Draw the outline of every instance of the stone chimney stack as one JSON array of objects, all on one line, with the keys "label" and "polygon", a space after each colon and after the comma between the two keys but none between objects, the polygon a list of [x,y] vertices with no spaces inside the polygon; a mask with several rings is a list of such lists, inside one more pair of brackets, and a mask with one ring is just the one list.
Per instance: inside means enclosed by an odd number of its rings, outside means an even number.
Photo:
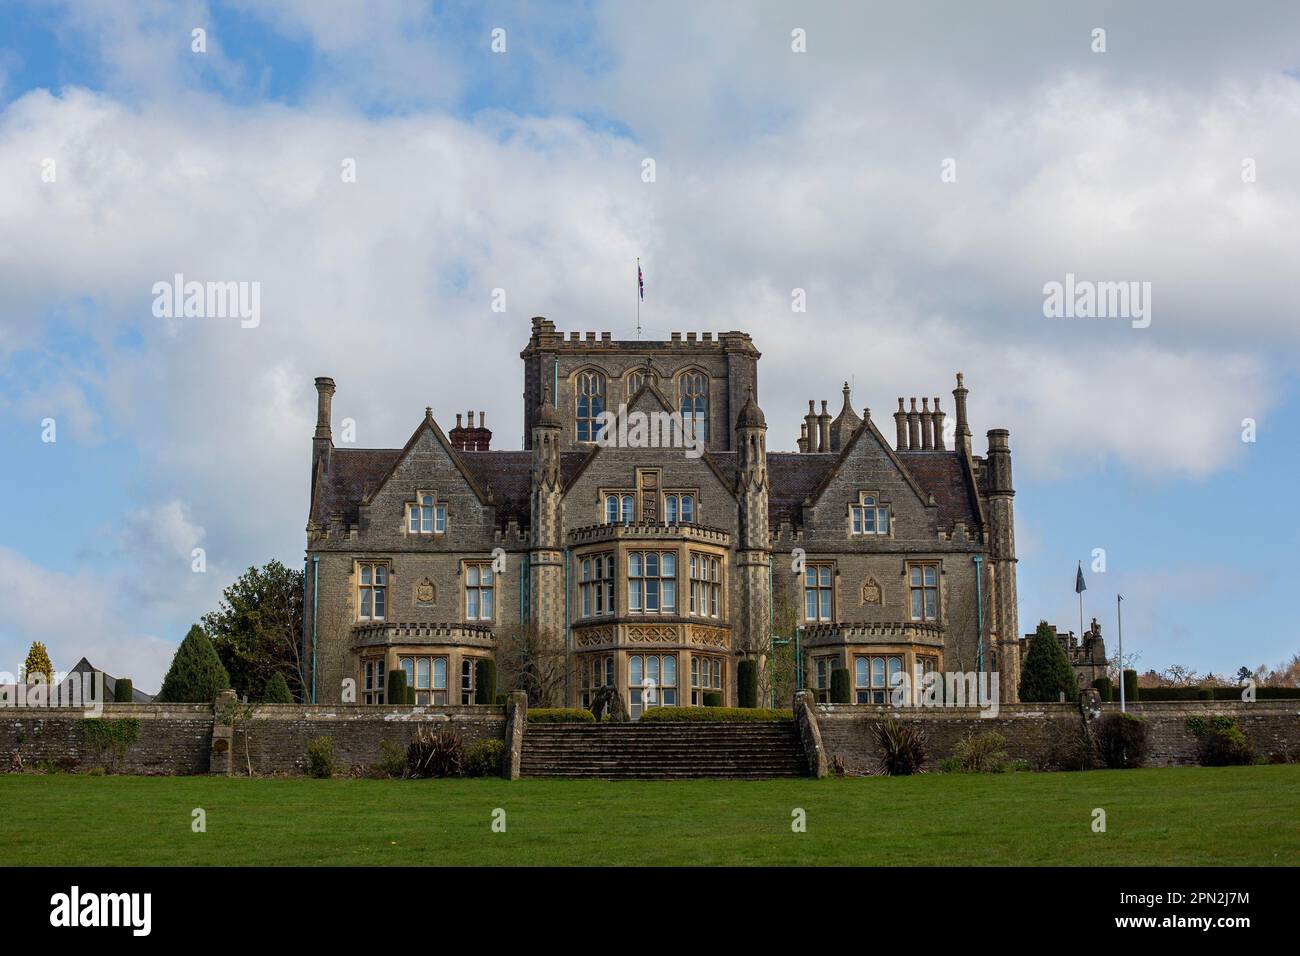
[{"label": "stone chimney stack", "polygon": [[808,451],[813,452],[818,451],[817,445],[818,427],[814,400],[808,400],[808,412],[804,419],[808,440]]},{"label": "stone chimney stack", "polygon": [[929,401],[928,397],[922,397],[921,423],[922,435],[922,446],[923,450],[934,450],[933,418],[929,406]]},{"label": "stone chimney stack", "polygon": [[822,452],[829,452],[832,450],[830,432],[831,416],[828,410],[828,404],[827,400],[822,400],[822,407],[820,415],[818,417],[819,439],[819,446],[818,450]]},{"label": "stone chimney stack", "polygon": [[908,450],[908,442],[907,419],[906,413],[904,409],[904,401],[903,397],[898,397],[898,409],[894,414],[896,426],[896,451],[903,451]]},{"label": "stone chimney stack", "polygon": [[806,453],[808,450],[808,441],[807,426],[806,422],[801,422],[800,427],[800,436],[798,440],[798,449],[800,453]]},{"label": "stone chimney stack", "polygon": [[335,383],[331,377],[317,377],[314,382],[318,395],[318,417],[313,439],[313,472],[317,461],[323,459],[326,472],[329,471],[333,444],[331,427],[332,413],[332,398],[335,392]]},{"label": "stone chimney stack", "polygon": [[968,456],[972,450],[971,434],[967,417],[967,398],[969,391],[964,385],[964,375],[959,371],[956,375],[957,386],[953,392],[956,410],[956,431],[955,444],[956,450],[964,451]]},{"label": "stone chimney stack", "polygon": [[940,408],[940,399],[937,395],[934,399],[933,420],[933,430],[934,448],[941,451],[946,450],[944,434],[943,432],[946,415]]},{"label": "stone chimney stack", "polygon": [[916,397],[910,398],[910,407],[907,415],[909,431],[909,450],[920,450],[922,446],[921,441],[921,435],[920,414],[917,408]]},{"label": "stone chimney stack", "polygon": [[485,412],[479,411],[479,423],[477,428],[474,423],[474,411],[469,411],[462,416],[459,412],[456,416],[456,427],[452,429],[448,436],[454,448],[458,451],[485,451],[490,450],[491,431],[485,427]]}]

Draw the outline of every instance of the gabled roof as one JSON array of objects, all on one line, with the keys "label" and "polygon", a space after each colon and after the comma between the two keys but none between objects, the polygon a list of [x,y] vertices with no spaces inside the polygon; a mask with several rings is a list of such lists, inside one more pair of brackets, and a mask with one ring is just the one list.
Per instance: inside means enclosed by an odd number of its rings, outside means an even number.
[{"label": "gabled roof", "polygon": [[[110,699],[115,698],[117,679],[91,664],[86,657],[82,657],[78,662],[68,673],[85,674],[97,672],[103,674],[105,689],[105,698]],[[154,697],[139,690],[132,685],[132,703],[150,703],[154,702]]]}]

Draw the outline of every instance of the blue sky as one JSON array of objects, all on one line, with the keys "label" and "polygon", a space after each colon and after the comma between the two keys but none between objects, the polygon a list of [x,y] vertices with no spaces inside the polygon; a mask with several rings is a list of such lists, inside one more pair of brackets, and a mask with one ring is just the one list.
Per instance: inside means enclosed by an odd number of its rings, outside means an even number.
[{"label": "blue sky", "polygon": [[[748,329],[764,352],[762,400],[776,448],[792,448],[807,398],[838,400],[840,380],[853,380],[855,405],[887,417],[899,395],[950,395],[955,370],[966,372],[978,453],[987,428],[1010,427],[1016,462],[1022,632],[1042,617],[1075,628],[1074,562],[1085,560],[1085,608],[1114,637],[1114,594],[1125,593],[1125,643],[1143,669],[1179,663],[1218,672],[1278,663],[1300,651],[1286,585],[1300,517],[1290,478],[1298,471],[1296,249],[1300,15],[1280,3],[1229,16],[1208,5],[1085,4],[1065,15],[996,4],[976,18],[956,4],[925,12],[766,3],[734,9],[635,5],[190,3],[5,3],[0,48],[0,415],[6,519],[0,529],[0,670],[16,670],[31,639],[46,640],[59,667],[84,654],[152,690],[179,639],[241,568],[273,558],[301,561],[315,374],[337,379],[336,417],[356,417],[361,445],[400,446],[429,404],[442,421],[468,407],[485,409],[503,448],[519,443],[518,356],[532,314],[547,314],[565,329],[630,331],[634,257],[647,268],[647,331]],[[261,281],[265,313],[260,328],[158,321],[150,312],[150,286],[178,271]],[[1149,280],[1154,288],[1153,324],[1043,318],[1041,286],[1069,272],[1102,280]],[[478,361],[444,361],[451,344],[470,342]],[[485,308],[494,288],[511,296],[504,317]],[[191,548],[206,549],[208,573],[190,572]],[[345,189],[337,170],[350,157],[361,174]],[[208,53],[190,52],[192,28],[207,30]],[[808,313],[790,313],[792,289],[807,290]],[[1088,49],[1093,27],[1107,28],[1108,51]],[[807,29],[808,53],[790,50],[791,29]],[[957,183],[940,182],[940,161],[956,158]],[[40,442],[44,418],[57,420],[58,442]],[[1088,569],[1094,547],[1106,549],[1107,572]],[[1257,420],[1257,441],[1241,442],[1241,419]],[[489,49],[495,27],[506,29],[507,52]],[[1242,158],[1257,163],[1258,181],[1241,181]],[[656,182],[641,180],[644,158],[656,160]]]}]

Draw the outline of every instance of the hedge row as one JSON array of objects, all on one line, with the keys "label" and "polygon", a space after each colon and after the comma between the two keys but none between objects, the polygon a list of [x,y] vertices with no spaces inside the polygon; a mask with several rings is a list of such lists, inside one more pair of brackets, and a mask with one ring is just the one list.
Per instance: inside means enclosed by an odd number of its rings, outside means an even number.
[{"label": "hedge row", "polygon": [[[1141,702],[1162,701],[1214,700],[1219,701],[1241,701],[1243,688],[1233,687],[1217,687],[1211,688],[1189,687],[1143,687],[1138,689],[1137,701]],[[1256,700],[1300,699],[1300,688],[1274,687],[1256,687],[1255,692]],[[1112,701],[1118,701],[1118,693],[1112,693]]]},{"label": "hedge row", "polygon": [[527,723],[595,723],[595,717],[590,711],[578,708],[535,708],[527,710]]},{"label": "hedge row", "polygon": [[656,707],[645,711],[639,720],[643,723],[714,723],[719,722],[734,723],[779,720],[793,720],[793,712],[789,709],[735,708],[721,707]]}]

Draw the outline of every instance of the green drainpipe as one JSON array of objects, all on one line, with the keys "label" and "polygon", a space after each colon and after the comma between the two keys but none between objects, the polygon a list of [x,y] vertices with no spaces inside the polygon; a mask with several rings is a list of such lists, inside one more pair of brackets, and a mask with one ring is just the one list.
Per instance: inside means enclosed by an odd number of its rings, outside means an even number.
[{"label": "green drainpipe", "polygon": [[981,555],[977,554],[972,557],[976,570],[977,621],[977,672],[983,672],[983,623],[982,600],[982,563],[983,559]]}]

